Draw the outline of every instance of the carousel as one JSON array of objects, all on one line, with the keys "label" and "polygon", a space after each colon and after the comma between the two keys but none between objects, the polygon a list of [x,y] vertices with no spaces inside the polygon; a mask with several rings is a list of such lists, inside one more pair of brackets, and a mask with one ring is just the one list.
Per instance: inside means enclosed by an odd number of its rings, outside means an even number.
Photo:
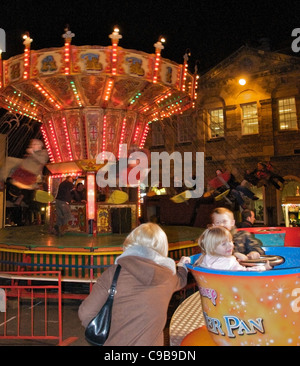
[{"label": "carousel", "polygon": [[[48,178],[48,197],[55,197],[59,184],[70,174],[76,183],[82,183],[86,193],[85,201],[72,204],[73,219],[69,226],[73,236],[71,241],[69,232],[65,237],[58,238],[48,233],[42,236],[26,238],[9,242],[6,236],[2,233],[0,253],[3,270],[20,268],[25,263],[31,263],[31,270],[38,267],[47,270],[51,264],[63,269],[64,275],[71,278],[90,278],[97,274],[98,266],[110,265],[120,252],[124,233],[131,231],[138,223],[140,204],[139,188],[125,191],[126,197],[117,195],[112,189],[100,189],[96,181],[97,172],[103,165],[98,158],[105,152],[110,152],[118,159],[123,156],[120,146],[126,146],[126,152],[143,150],[151,123],[175,115],[179,115],[195,106],[198,75],[188,72],[188,54],[184,55],[181,65],[161,57],[164,39],[160,38],[154,45],[155,53],[149,54],[139,51],[124,49],[118,45],[122,36],[116,27],[110,35],[111,45],[106,47],[98,46],[75,46],[71,44],[75,34],[67,27],[63,35],[64,47],[38,50],[31,50],[32,41],[28,32],[24,37],[24,53],[6,60],[0,59],[0,106],[12,114],[40,124],[40,131],[50,160],[46,166],[50,174]],[[53,227],[55,217],[55,204],[50,202],[46,204],[48,226]],[[174,257],[181,256],[186,249],[184,239],[182,243],[175,243]],[[186,242],[194,244],[194,239]]]}]

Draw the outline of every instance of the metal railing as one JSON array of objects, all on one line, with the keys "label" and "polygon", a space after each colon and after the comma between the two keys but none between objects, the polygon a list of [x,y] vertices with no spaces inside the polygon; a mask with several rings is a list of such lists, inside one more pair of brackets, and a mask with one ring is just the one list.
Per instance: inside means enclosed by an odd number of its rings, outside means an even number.
[{"label": "metal railing", "polygon": [[61,284],[61,273],[58,271],[40,271],[38,272],[0,272],[0,340],[56,340],[59,346],[63,344],[62,335],[62,307]]}]

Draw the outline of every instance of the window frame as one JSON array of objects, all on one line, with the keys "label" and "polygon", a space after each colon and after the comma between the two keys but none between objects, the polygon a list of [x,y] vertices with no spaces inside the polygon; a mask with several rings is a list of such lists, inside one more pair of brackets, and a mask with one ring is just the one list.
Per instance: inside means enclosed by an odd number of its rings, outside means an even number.
[{"label": "window frame", "polygon": [[[226,137],[225,136],[225,117],[224,108],[220,107],[216,108],[212,108],[208,110],[208,118],[209,136],[209,140],[213,140]],[[222,128],[223,134],[216,135],[216,132],[214,136],[213,136],[212,132],[212,117],[211,112],[214,111],[222,111],[222,115],[223,119],[222,124]],[[218,122],[213,122],[215,125],[221,124],[219,120]],[[218,116],[219,118],[219,115]],[[214,130],[215,132],[215,129]]]},{"label": "window frame", "polygon": [[[291,97],[278,98],[277,101],[277,105],[278,125],[278,130],[283,132],[284,131],[293,131],[298,130],[298,124],[297,105],[295,96],[289,96]],[[293,111],[290,113],[280,113],[280,101],[284,101],[291,100],[293,99],[294,101],[294,111]],[[294,113],[295,115],[294,124],[296,125],[292,126],[290,125],[286,128],[281,128],[281,124],[284,123],[289,123],[285,121],[281,122],[281,116],[284,116],[293,114]]]},{"label": "window frame", "polygon": [[[240,104],[241,114],[241,132],[242,136],[256,135],[259,134],[259,124],[258,105],[256,101],[254,102],[252,102]],[[245,129],[248,128],[249,128],[249,123],[245,128],[245,121],[250,121],[254,119],[255,119],[255,117],[245,118],[244,115],[244,111],[243,107],[252,106],[250,105],[254,106],[255,104],[256,108],[256,117],[257,121],[256,125],[257,127],[257,131],[247,132],[246,134]]]}]

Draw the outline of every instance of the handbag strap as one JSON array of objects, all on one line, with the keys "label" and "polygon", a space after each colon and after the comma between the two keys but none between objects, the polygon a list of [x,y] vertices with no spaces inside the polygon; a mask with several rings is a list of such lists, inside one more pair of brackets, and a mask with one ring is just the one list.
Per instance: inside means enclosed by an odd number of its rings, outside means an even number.
[{"label": "handbag strap", "polygon": [[112,283],[110,289],[108,290],[109,294],[110,297],[114,297],[114,296],[116,292],[116,288],[117,282],[121,268],[121,267],[122,266],[118,265],[115,271]]}]

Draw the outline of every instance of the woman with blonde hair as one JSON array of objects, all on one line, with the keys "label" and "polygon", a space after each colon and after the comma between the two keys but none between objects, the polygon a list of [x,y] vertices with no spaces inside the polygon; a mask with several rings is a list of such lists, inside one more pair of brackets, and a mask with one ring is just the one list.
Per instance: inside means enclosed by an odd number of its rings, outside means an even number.
[{"label": "woman with blonde hair", "polygon": [[146,223],[137,227],[128,235],[123,244],[123,253],[116,259],[115,264],[109,267],[96,282],[90,294],[82,303],[79,308],[79,317],[84,327],[96,316],[106,300],[108,293],[117,264],[122,265],[113,306],[111,327],[109,336],[104,345],[109,346],[164,346],[163,331],[167,318],[167,311],[172,294],[185,286],[187,281],[187,270],[184,264],[190,262],[190,258],[182,257],[176,267],[174,260],[168,257],[168,240],[164,231],[156,223]]},{"label": "woman with blonde hair", "polygon": [[263,271],[272,268],[267,261],[266,265],[260,266],[246,267],[240,264],[237,259],[234,255],[232,255],[234,247],[232,240],[232,236],[229,230],[222,226],[212,226],[204,231],[200,237],[198,243],[201,249],[202,254],[194,264],[194,266],[199,266],[208,268],[224,270],[243,271]]}]

